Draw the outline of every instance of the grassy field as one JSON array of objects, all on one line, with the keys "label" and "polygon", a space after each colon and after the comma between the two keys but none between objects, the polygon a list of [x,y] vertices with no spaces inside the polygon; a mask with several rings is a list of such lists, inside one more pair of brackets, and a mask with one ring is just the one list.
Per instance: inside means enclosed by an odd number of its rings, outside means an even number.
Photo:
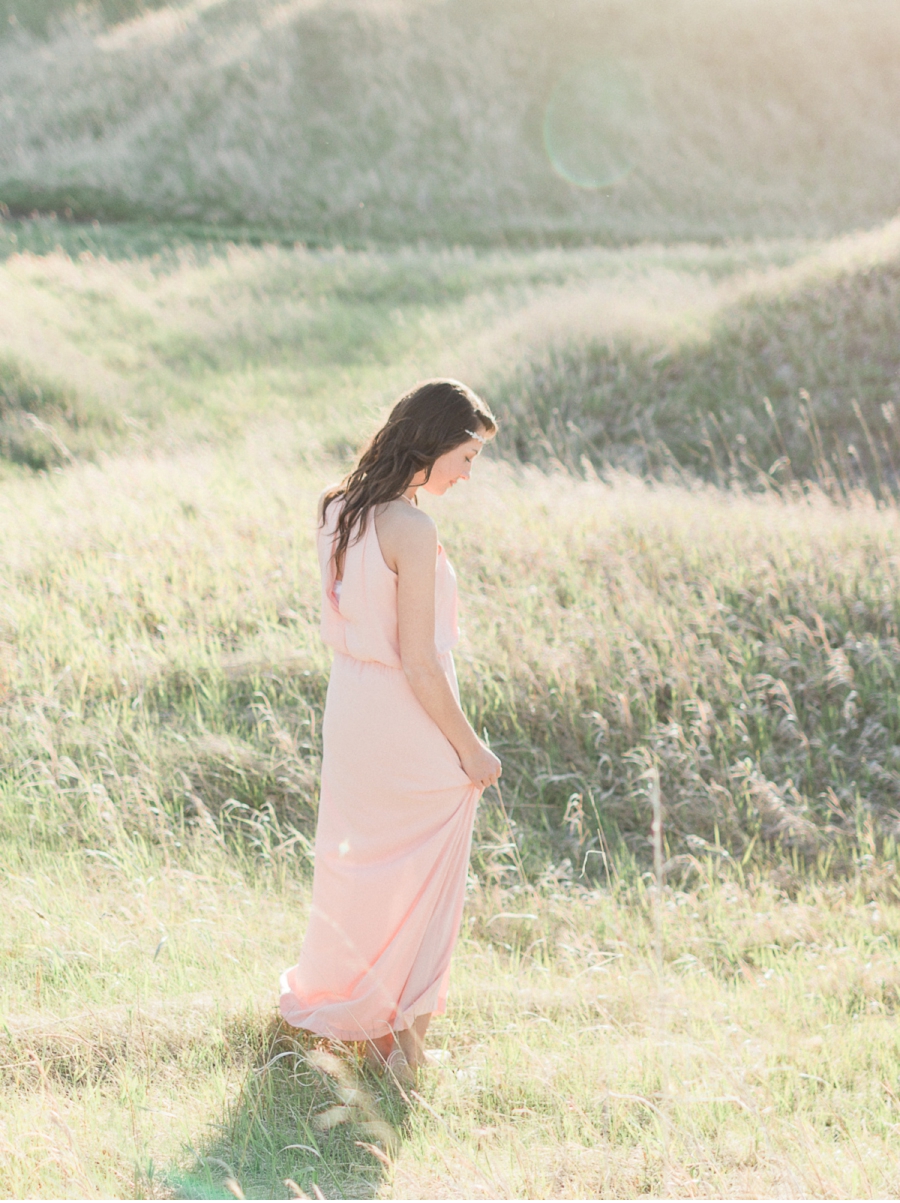
[{"label": "grassy field", "polygon": [[639,291],[629,288],[617,323],[597,323],[595,305],[572,314],[564,303],[556,315],[556,335],[540,353],[526,356],[494,381],[493,395],[511,418],[506,427],[522,459],[557,460],[577,470],[584,455],[596,465],[625,465],[643,474],[681,468],[721,484],[736,480],[763,491],[812,478],[827,492],[848,498],[860,485],[885,499],[898,488],[900,369],[897,315],[900,310],[900,222],[819,246],[784,267],[731,273],[653,322],[642,312]]},{"label": "grassy field", "polygon": [[475,875],[455,967],[451,1010],[432,1035],[453,1057],[409,1098],[277,1030],[273,1013],[273,970],[292,959],[305,913],[307,887],[286,850],[268,863],[222,851],[213,827],[174,863],[130,840],[47,855],[3,849],[2,902],[12,921],[2,939],[12,972],[3,974],[1,1181],[11,1197],[231,1197],[290,1198],[289,1179],[310,1196],[419,1198],[712,1197],[886,1197],[898,1192],[897,908],[895,862],[863,867],[842,887],[798,879],[790,893],[750,873],[742,879],[703,859],[691,888],[667,891],[662,911],[665,971],[657,970],[649,891],[639,878],[594,891],[556,883],[526,892],[483,871]]},{"label": "grassy field", "polygon": [[[894,403],[896,226],[837,240],[607,249],[312,251],[292,244],[232,245],[203,229],[85,228],[44,220],[2,223],[0,365],[0,903],[7,918],[0,936],[0,1192],[16,1197],[289,1197],[292,1187],[333,1197],[853,1196],[897,1193],[898,813],[900,775],[898,524],[883,407]],[[327,657],[318,642],[316,573],[311,534],[314,501],[401,386],[433,372],[455,373],[486,389],[505,428],[466,489],[430,505],[462,581],[464,634],[457,661],[467,709],[504,757],[503,802],[488,796],[480,813],[450,1013],[434,1027],[452,1062],[407,1098],[276,1028],[276,975],[294,958],[306,915]],[[711,365],[746,393],[720,391],[719,469],[684,458],[671,430],[680,404],[685,446],[704,412],[683,402]],[[634,369],[634,406],[664,394],[652,454],[591,431],[589,419],[627,411],[628,391],[614,381]],[[793,467],[770,473],[765,438],[729,400],[767,388]],[[665,810],[665,889],[655,889],[648,841],[653,773],[659,773]],[[828,442],[810,452],[787,421],[799,387]],[[835,454],[854,438],[860,467],[840,477]],[[768,477],[728,470],[742,445]],[[826,335],[850,322],[856,341],[835,345]]]},{"label": "grassy field", "polygon": [[315,246],[405,243],[504,245],[831,235],[887,220],[900,206],[900,16],[891,0],[647,0],[626,4],[613,0],[368,0],[188,0],[168,5],[125,0],[0,0],[0,199],[14,214],[45,213],[104,220],[216,221],[227,226],[273,226]]}]

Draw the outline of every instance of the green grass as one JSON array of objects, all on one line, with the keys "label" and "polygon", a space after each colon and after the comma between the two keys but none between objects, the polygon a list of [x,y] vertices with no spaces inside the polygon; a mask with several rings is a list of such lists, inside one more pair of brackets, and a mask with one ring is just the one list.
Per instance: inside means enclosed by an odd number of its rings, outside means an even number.
[{"label": "green grass", "polygon": [[[654,761],[663,772],[672,856],[711,841],[740,856],[779,836],[811,856],[836,833],[891,835],[897,765],[895,511],[734,498],[623,483],[613,487],[509,473],[485,463],[481,484],[442,509],[442,527],[466,586],[467,633],[459,668],[470,713],[508,756],[507,801],[522,828],[523,854],[533,874],[566,855],[579,872],[602,837],[644,845],[648,811],[641,774]],[[10,482],[5,499],[3,630],[5,669],[4,823],[40,842],[101,840],[110,814],[147,840],[173,841],[233,798],[309,834],[327,661],[316,636],[317,583],[307,524],[318,482],[279,426],[277,456],[258,433],[239,455],[201,453],[72,469],[62,479]]]},{"label": "green grass", "polygon": [[559,336],[545,351],[496,378],[494,392],[498,406],[512,417],[506,428],[522,459],[556,459],[577,470],[583,457],[653,475],[674,468],[725,484],[734,480],[764,491],[811,479],[836,495],[848,496],[860,486],[884,498],[899,488],[897,406],[900,401],[900,295],[900,226],[895,222],[876,232],[835,242],[782,269],[727,279],[655,329],[646,321],[633,321],[622,330],[583,329]]},{"label": "green grass", "polygon": [[[315,1185],[328,1197],[465,1198],[668,1197],[884,1197],[896,1193],[898,930],[895,860],[861,860],[845,886],[825,886],[804,875],[738,875],[703,857],[692,885],[663,895],[663,972],[654,949],[653,892],[622,863],[622,880],[594,892],[555,881],[525,892],[482,870],[473,880],[464,933],[455,959],[451,1011],[434,1025],[433,1040],[452,1054],[448,1069],[429,1074],[411,1099],[359,1071],[351,1057],[330,1054],[279,1029],[272,1014],[273,971],[293,958],[306,914],[307,886],[289,851],[268,865],[246,853],[222,853],[212,829],[175,863],[128,840],[106,859],[74,851],[51,859],[22,851],[4,856],[0,894],[7,916],[1,951],[15,972],[3,975],[1,1182],[12,1197],[231,1198],[230,1178],[248,1198],[289,1198],[288,1178],[311,1196]],[[483,824],[479,847],[496,845]]]},{"label": "green grass", "polygon": [[[59,22],[72,15],[73,10],[80,7],[69,0],[1,0],[0,5],[0,36],[10,37],[20,30],[43,37],[49,36]],[[165,0],[96,0],[95,3],[82,6],[82,11],[90,12],[91,16],[106,26],[112,26],[119,22],[131,19],[155,8],[163,7]]]},{"label": "green grass", "polygon": [[[98,784],[150,835],[148,814],[161,805],[177,829],[198,796],[217,807],[232,797],[308,826],[326,665],[315,634],[316,571],[302,516],[375,420],[379,403],[430,368],[486,382],[504,425],[499,455],[544,459],[556,431],[540,395],[508,400],[528,361],[563,364],[600,355],[589,331],[606,328],[610,350],[639,338],[647,381],[666,339],[699,372],[712,356],[747,380],[766,362],[732,313],[742,306],[771,333],[790,329],[810,372],[839,386],[853,347],[814,337],[831,313],[816,304],[838,293],[858,332],[872,330],[891,363],[893,226],[878,234],[821,248],[797,246],[473,253],[409,251],[355,254],[248,247],[155,259],[14,255],[0,271],[0,282],[23,316],[8,332],[8,423],[31,412],[70,453],[50,481],[7,467],[4,604],[14,724],[5,757],[9,797],[41,799],[29,820],[48,833],[97,818],[82,802]],[[601,832],[640,848],[647,825],[642,773],[652,761],[663,769],[672,855],[688,852],[690,839],[722,842],[734,855],[776,836],[813,856],[832,830],[852,839],[868,825],[882,838],[892,834],[897,776],[895,507],[877,509],[866,491],[779,490],[721,493],[687,483],[543,476],[507,460],[486,465],[482,483],[445,507],[447,536],[469,588],[470,632],[461,671],[474,721],[510,750],[509,801],[527,823],[536,872],[560,844],[563,816],[574,797],[585,816],[580,860]],[[543,394],[568,398],[573,414],[596,403],[564,374]],[[55,787],[43,774],[47,738],[76,775]],[[882,372],[860,403],[877,415],[889,372],[870,354],[864,362]],[[23,700],[36,693],[51,700],[37,729]],[[740,410],[723,394],[720,422],[740,426]],[[62,373],[49,387],[31,381],[55,362]],[[699,420],[681,396],[682,428]],[[36,346],[56,352],[22,367]]]},{"label": "green grass", "polygon": [[[0,939],[0,1191],[15,1197],[226,1197],[287,1197],[289,1177],[307,1194],[374,1197],[847,1196],[896,1194],[897,859],[898,507],[859,486],[718,487],[678,469],[641,478],[599,446],[528,440],[524,404],[546,405],[538,373],[565,365],[552,388],[577,400],[577,363],[640,363],[647,391],[662,347],[700,382],[711,361],[759,386],[767,362],[744,324],[794,342],[795,360],[839,400],[860,339],[877,368],[859,405],[875,413],[892,354],[894,229],[841,241],[536,251],[322,251],[197,241],[167,249],[152,230],[92,229],[90,247],[72,227],[29,221],[3,230],[20,238],[1,266],[4,422],[16,434],[32,412],[70,452],[36,462],[8,450],[0,509]],[[311,531],[315,499],[401,386],[432,372],[452,372],[485,387],[504,428],[466,488],[430,505],[461,580],[463,632],[457,663],[467,711],[504,758],[503,809],[492,793],[480,811],[450,1011],[433,1030],[453,1059],[410,1099],[275,1025],[277,973],[294,959],[306,918],[327,658],[317,636],[318,583]],[[651,771],[659,772],[665,808],[665,888],[654,890],[648,844]],[[821,333],[846,326],[856,334],[836,348]]]},{"label": "green grass", "polygon": [[66,0],[4,0],[0,9],[0,86],[7,100],[0,118],[0,201],[18,216],[38,211],[81,220],[150,220],[278,228],[312,245],[465,244],[512,246],[828,235],[885,221],[897,210],[900,22],[892,0],[861,0],[850,8],[839,0],[648,0],[623,6],[612,0],[564,0],[549,7],[538,0],[405,0],[383,5],[354,0],[284,4],[280,1],[153,4],[108,0],[85,6]]},{"label": "green grass", "polygon": [[246,226],[224,227],[220,224],[178,222],[174,224],[144,221],[74,221],[39,213],[36,217],[6,218],[0,225],[0,258],[5,260],[12,255],[27,253],[46,255],[60,248],[73,259],[88,254],[113,260],[147,259],[157,257],[167,263],[177,261],[179,254],[188,251],[200,260],[226,252],[229,245],[278,245],[291,248],[302,239],[270,226],[250,227]]},{"label": "green grass", "polygon": [[[895,490],[900,450],[896,434],[898,360],[897,225],[825,243],[794,242],[529,252],[385,251],[358,254],[212,239],[211,230],[105,226],[85,231],[56,221],[1,224],[7,255],[3,278],[9,301],[28,316],[0,337],[5,356],[6,457],[43,467],[116,443],[116,434],[150,445],[154,428],[226,437],[254,414],[307,414],[332,450],[357,444],[360,399],[375,390],[385,402],[407,377],[439,369],[469,376],[489,392],[505,416],[505,455],[580,470],[581,460],[657,475],[673,467],[723,484],[735,480],[756,489],[780,489],[810,478],[837,496],[863,486],[883,498]],[[50,430],[22,426],[22,411],[33,412]]]},{"label": "green grass", "polygon": [[[412,378],[444,371],[488,381],[554,336],[578,326],[621,323],[617,311],[627,293],[630,315],[653,325],[715,298],[715,284],[772,263],[791,263],[812,248],[799,242],[711,248],[507,252],[401,250],[357,254],[195,240],[160,249],[161,231],[103,226],[87,235],[57,222],[0,223],[7,253],[0,280],[6,305],[17,316],[0,333],[0,353],[12,366],[4,404],[8,420],[27,407],[18,378],[43,395],[74,396],[76,418],[58,403],[44,417],[74,455],[90,451],[90,425],[98,452],[123,441],[146,447],[175,436],[227,439],[255,416],[305,420],[313,445],[349,449],[361,436],[360,413],[366,397],[383,405]],[[46,467],[61,462],[59,450],[45,442]]]}]

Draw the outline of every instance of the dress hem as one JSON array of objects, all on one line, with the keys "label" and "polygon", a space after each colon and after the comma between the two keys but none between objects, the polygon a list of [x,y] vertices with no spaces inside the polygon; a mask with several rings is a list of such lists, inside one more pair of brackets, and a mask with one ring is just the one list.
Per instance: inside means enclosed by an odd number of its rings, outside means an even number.
[{"label": "dress hem", "polygon": [[353,1029],[341,1028],[331,1024],[316,1022],[313,1016],[296,1023],[285,1013],[284,1002],[285,998],[295,1000],[295,996],[282,994],[279,1010],[284,1021],[292,1027],[309,1032],[313,1035],[342,1042],[359,1042],[379,1039],[386,1035],[409,1030],[419,1017],[426,1015],[436,1016],[445,1013],[446,1008],[444,999],[440,999],[431,1007],[418,1007],[410,1009],[392,1023],[384,1021],[367,1031],[359,1027]]}]

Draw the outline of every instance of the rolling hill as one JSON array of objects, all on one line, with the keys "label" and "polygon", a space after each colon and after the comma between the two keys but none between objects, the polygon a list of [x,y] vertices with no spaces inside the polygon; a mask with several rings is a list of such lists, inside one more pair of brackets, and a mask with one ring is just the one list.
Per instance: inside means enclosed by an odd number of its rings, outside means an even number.
[{"label": "rolling hill", "polygon": [[900,11],[891,0],[640,0],[557,0],[226,0],[197,0],[163,7],[111,0],[85,7],[56,0],[3,0],[7,18],[0,50],[0,199],[12,213],[51,212],[83,219],[211,220],[230,225],[277,228],[317,245],[416,242],[503,244],[828,235],[886,220],[900,205]]}]

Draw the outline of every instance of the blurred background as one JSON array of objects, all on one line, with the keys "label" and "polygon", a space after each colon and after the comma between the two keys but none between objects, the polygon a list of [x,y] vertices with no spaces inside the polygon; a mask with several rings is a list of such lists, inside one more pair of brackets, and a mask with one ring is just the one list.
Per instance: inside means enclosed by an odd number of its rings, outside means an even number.
[{"label": "blurred background", "polygon": [[12,214],[51,213],[104,221],[139,217],[278,229],[316,245],[427,242],[505,245],[831,235],[889,218],[900,204],[900,14],[892,0],[555,0],[198,0],[166,6],[150,0],[3,0],[0,4],[0,195]]}]

